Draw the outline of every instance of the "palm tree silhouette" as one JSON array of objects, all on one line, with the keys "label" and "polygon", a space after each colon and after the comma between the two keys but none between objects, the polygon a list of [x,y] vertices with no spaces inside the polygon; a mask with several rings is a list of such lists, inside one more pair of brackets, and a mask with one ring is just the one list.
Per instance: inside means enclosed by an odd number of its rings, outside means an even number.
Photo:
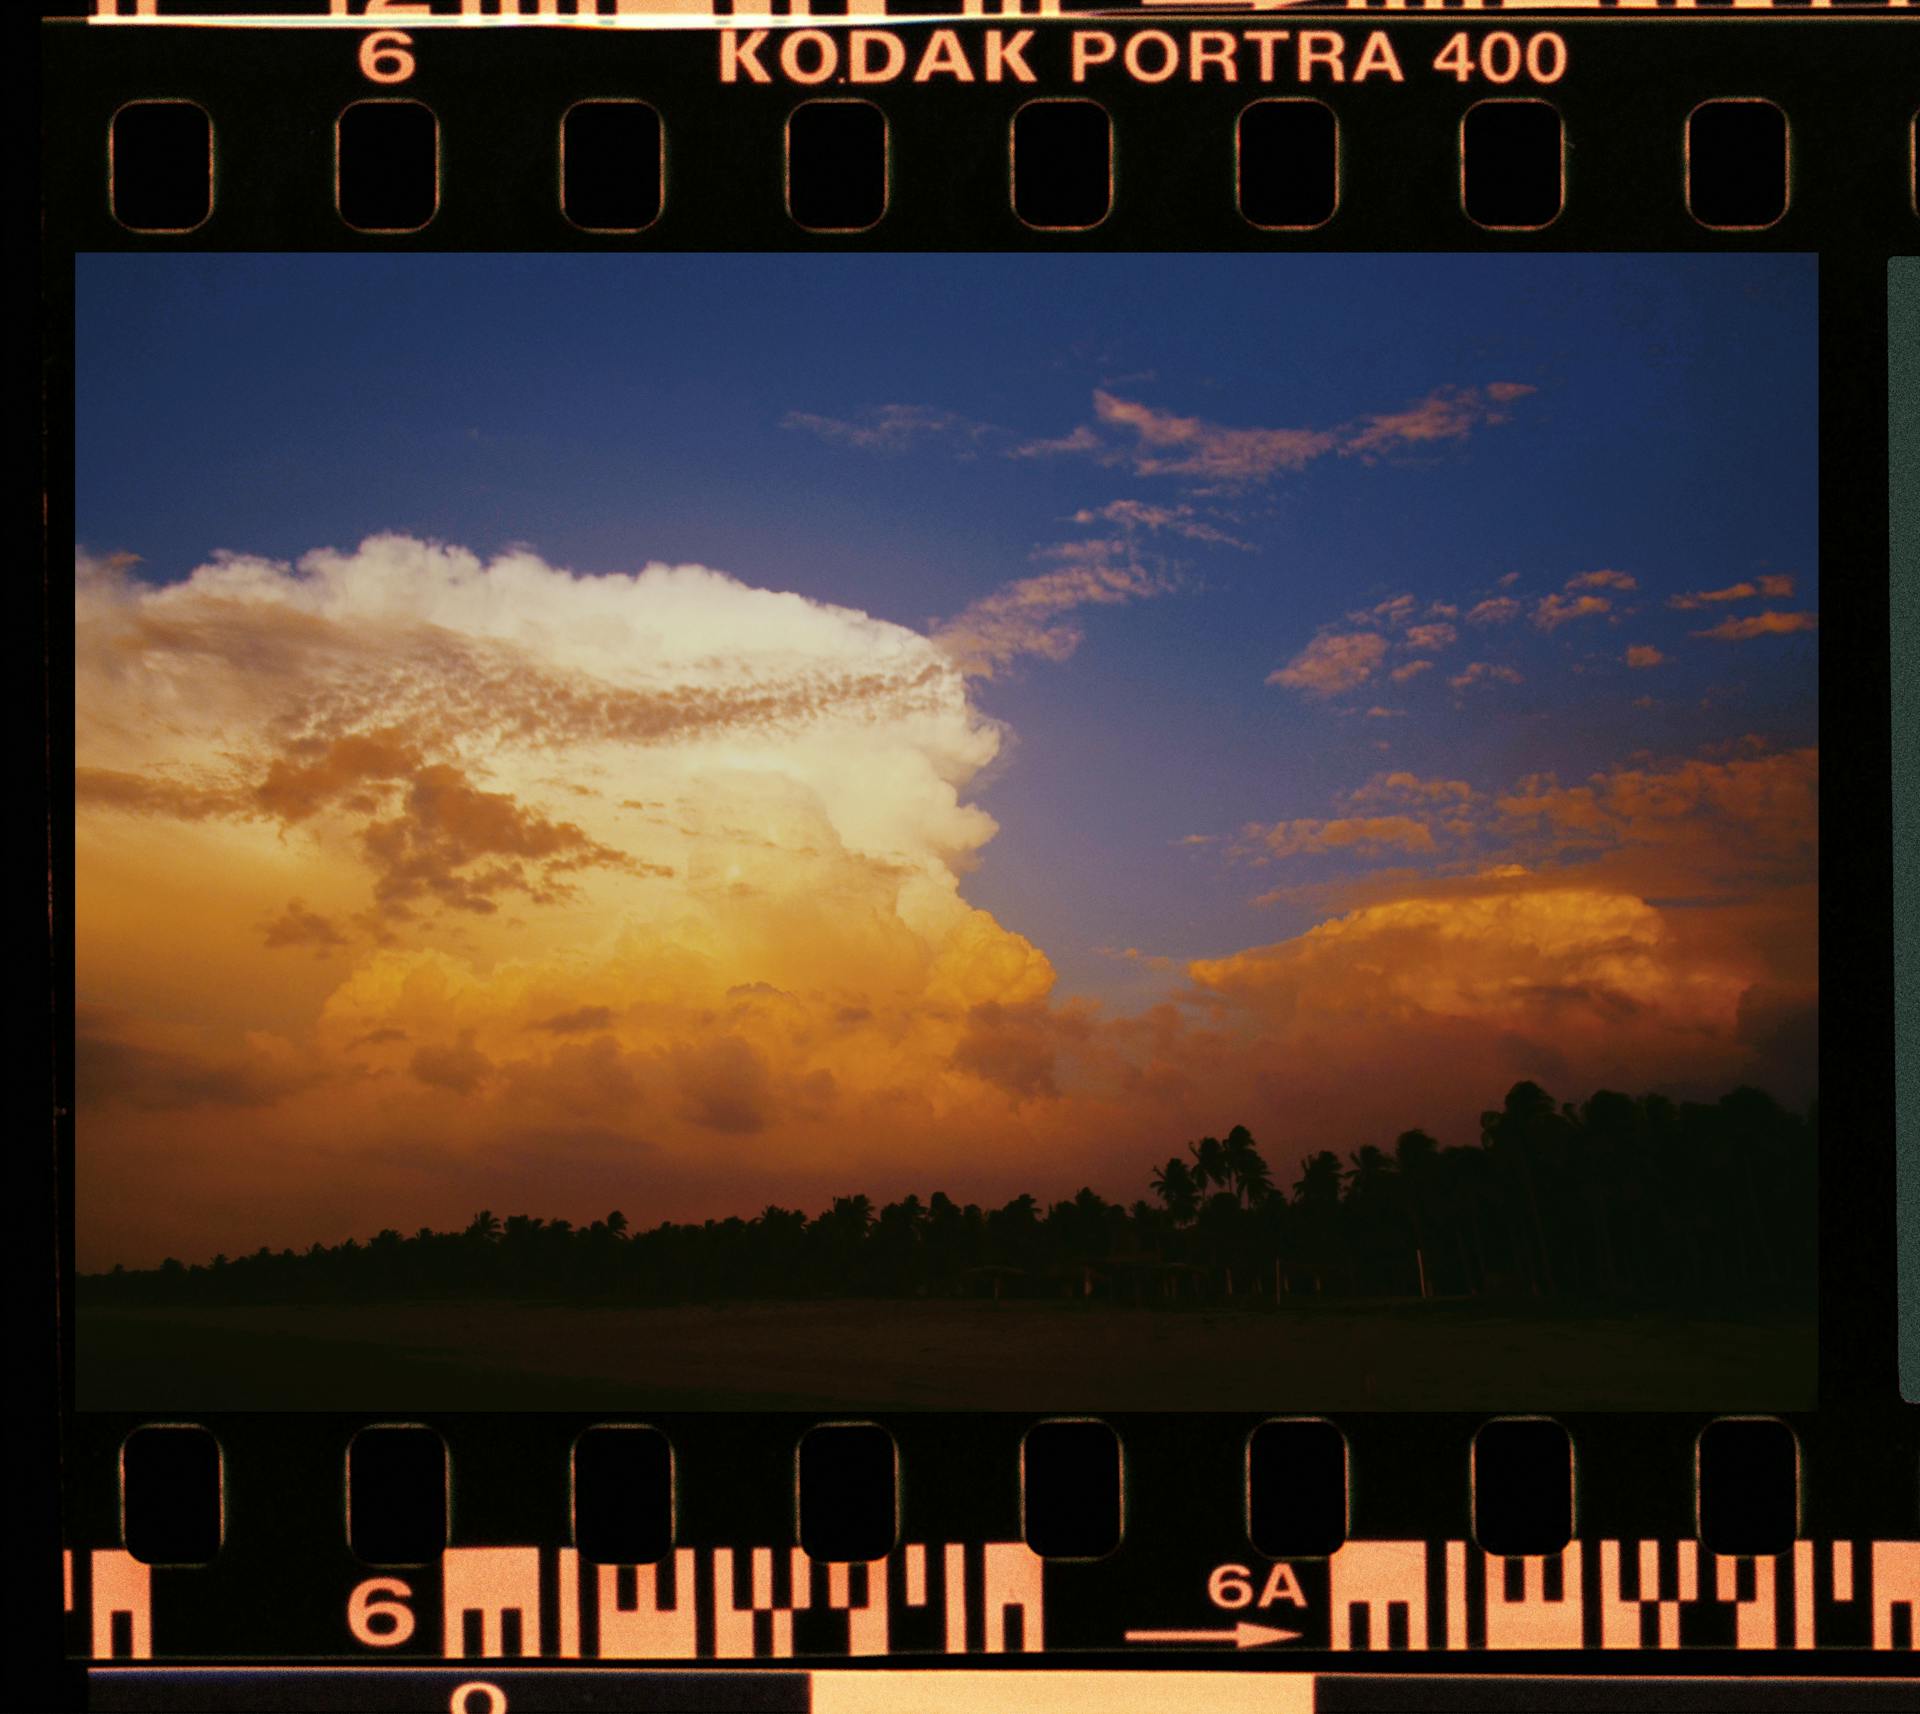
[{"label": "palm tree silhouette", "polygon": [[1337,1204],[1342,1180],[1342,1170],[1337,1156],[1331,1150],[1321,1150],[1310,1155],[1303,1161],[1301,1173],[1293,1188],[1293,1201],[1302,1207],[1323,1208]]},{"label": "palm tree silhouette", "polygon": [[1251,1133],[1242,1125],[1234,1125],[1222,1143],[1222,1156],[1228,1179],[1237,1197],[1249,1208],[1264,1201],[1273,1188],[1271,1168],[1258,1151]]},{"label": "palm tree silhouette", "polygon": [[1396,1168],[1392,1159],[1376,1145],[1368,1144],[1349,1154],[1349,1166],[1342,1171],[1348,1199],[1363,1204],[1375,1204],[1384,1196],[1387,1181]]},{"label": "palm tree silhouette", "polygon": [[1150,1179],[1150,1187],[1166,1208],[1176,1226],[1188,1226],[1196,1217],[1199,1205],[1200,1187],[1189,1164],[1176,1156],[1170,1158],[1162,1168],[1155,1169]]},{"label": "palm tree silhouette", "polygon": [[1210,1188],[1223,1189],[1228,1187],[1230,1180],[1226,1151],[1218,1138],[1208,1136],[1187,1144],[1188,1152],[1193,1159],[1192,1176],[1197,1189],[1204,1191]]}]

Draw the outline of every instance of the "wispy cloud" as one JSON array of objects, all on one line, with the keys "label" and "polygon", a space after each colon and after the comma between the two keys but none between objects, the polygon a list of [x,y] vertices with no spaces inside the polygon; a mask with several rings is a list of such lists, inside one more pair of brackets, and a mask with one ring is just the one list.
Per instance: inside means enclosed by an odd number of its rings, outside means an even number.
[{"label": "wispy cloud", "polygon": [[1387,639],[1376,632],[1326,633],[1313,640],[1285,666],[1269,674],[1265,682],[1293,689],[1323,699],[1358,685],[1373,675],[1387,654]]},{"label": "wispy cloud", "polygon": [[1426,853],[1435,850],[1433,834],[1424,822],[1404,815],[1320,819],[1308,818],[1267,825],[1251,824],[1242,831],[1248,846],[1264,855],[1279,858],[1337,851],[1353,851],[1364,854],[1390,849],[1411,853]]},{"label": "wispy cloud", "polygon": [[1470,663],[1463,672],[1450,678],[1447,683],[1456,691],[1461,691],[1476,683],[1493,682],[1516,684],[1523,682],[1522,674],[1508,666],[1481,661]]},{"label": "wispy cloud", "polygon": [[1349,794],[1348,802],[1358,804],[1397,800],[1416,801],[1442,805],[1464,803],[1474,799],[1474,791],[1468,782],[1456,779],[1439,778],[1423,779],[1409,771],[1397,770],[1376,776]]},{"label": "wispy cloud", "polygon": [[1760,598],[1777,599],[1789,598],[1794,594],[1795,580],[1790,574],[1766,574],[1717,589],[1682,593],[1669,597],[1668,607],[1687,612],[1707,604],[1726,603]]},{"label": "wispy cloud", "polygon": [[1382,600],[1371,607],[1348,612],[1347,618],[1356,625],[1381,625],[1392,627],[1403,625],[1417,609],[1418,601],[1411,593],[1403,593]]},{"label": "wispy cloud", "polygon": [[1082,607],[1119,605],[1168,593],[1177,585],[1170,573],[1141,565],[1130,556],[1125,541],[1092,540],[1054,544],[1036,551],[1036,557],[1065,561],[1059,568],[1016,580],[980,599],[934,629],[931,640],[969,677],[989,678],[1017,658],[1028,655],[1058,662],[1070,656],[1083,640],[1083,631],[1067,615]]},{"label": "wispy cloud", "polygon": [[1133,436],[1129,451],[1133,467],[1140,475],[1183,475],[1230,486],[1265,480],[1281,472],[1299,470],[1339,445],[1338,431],[1297,428],[1235,428],[1211,423],[1199,417],[1183,417],[1097,389],[1093,395],[1094,416],[1102,429]]},{"label": "wispy cloud", "polygon": [[1358,430],[1348,433],[1340,446],[1343,453],[1368,456],[1433,442],[1466,438],[1474,429],[1506,422],[1509,414],[1497,408],[1536,391],[1533,387],[1521,383],[1495,382],[1483,389],[1471,387],[1441,387],[1417,403],[1398,412],[1370,416]]},{"label": "wispy cloud", "polygon": [[923,442],[938,439],[952,439],[971,444],[994,432],[991,426],[945,410],[921,405],[890,404],[867,408],[847,420],[798,410],[788,412],[781,422],[784,428],[803,430],[830,442],[882,454],[900,454]]},{"label": "wispy cloud", "polygon": [[1601,569],[1575,575],[1566,582],[1565,588],[1570,591],[1586,589],[1608,588],[1624,592],[1638,590],[1637,580],[1631,574],[1609,569]]},{"label": "wispy cloud", "polygon": [[1497,382],[1484,387],[1443,386],[1405,408],[1328,427],[1230,426],[1165,410],[1100,388],[1092,394],[1094,422],[1077,425],[1068,435],[1024,441],[1010,450],[1017,457],[1087,456],[1106,463],[1127,463],[1141,476],[1181,476],[1218,488],[1245,487],[1298,471],[1327,455],[1354,456],[1369,461],[1393,452],[1467,438],[1476,429],[1508,421],[1507,404],[1535,390],[1522,382]]},{"label": "wispy cloud", "polygon": [[1425,651],[1436,651],[1447,647],[1457,639],[1458,633],[1453,625],[1443,622],[1437,622],[1410,627],[1402,637],[1402,646],[1410,650]]},{"label": "wispy cloud", "polygon": [[1746,640],[1762,636],[1787,634],[1815,630],[1818,622],[1817,613],[1804,611],[1792,612],[1770,610],[1742,617],[1731,617],[1712,627],[1692,633],[1698,637],[1727,641]]},{"label": "wispy cloud", "polygon": [[1511,830],[1531,829],[1548,844],[1532,848],[1532,855],[1559,854],[1586,847],[1720,843],[1742,863],[1805,859],[1818,847],[1818,754],[1811,748],[1770,753],[1753,738],[1746,754],[1724,759],[1703,756],[1675,761],[1631,763],[1594,775],[1584,785],[1562,786],[1553,775],[1530,776],[1495,801],[1498,814]]},{"label": "wispy cloud", "polygon": [[1522,604],[1518,599],[1508,596],[1500,596],[1482,600],[1469,610],[1466,616],[1469,623],[1481,626],[1509,623],[1523,612]]},{"label": "wispy cloud", "polygon": [[1612,604],[1607,598],[1593,595],[1570,596],[1556,593],[1541,598],[1536,602],[1532,616],[1533,623],[1542,630],[1551,631],[1568,622],[1609,612]]},{"label": "wispy cloud", "polygon": [[1235,537],[1199,515],[1193,506],[1185,504],[1162,506],[1131,499],[1119,499],[1096,508],[1082,508],[1071,515],[1069,521],[1084,525],[1104,522],[1153,534],[1163,532],[1184,539],[1252,551],[1252,544]]},{"label": "wispy cloud", "polygon": [[1062,437],[1027,439],[1009,450],[1008,456],[1019,458],[1041,458],[1057,456],[1089,455],[1105,463],[1119,463],[1122,457],[1120,450],[1112,446],[1090,425],[1081,424]]},{"label": "wispy cloud", "polygon": [[1632,669],[1646,669],[1656,667],[1666,662],[1668,658],[1656,645],[1630,645],[1623,656],[1626,665]]}]

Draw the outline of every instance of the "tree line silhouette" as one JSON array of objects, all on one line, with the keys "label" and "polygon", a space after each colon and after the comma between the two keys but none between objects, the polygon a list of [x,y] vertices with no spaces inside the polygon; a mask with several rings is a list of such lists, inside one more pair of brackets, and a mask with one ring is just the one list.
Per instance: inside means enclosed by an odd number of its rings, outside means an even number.
[{"label": "tree line silhouette", "polygon": [[1706,1104],[1599,1091],[1580,1104],[1559,1104],[1529,1080],[1481,1117],[1479,1143],[1443,1147],[1423,1129],[1402,1131],[1390,1146],[1310,1153],[1284,1192],[1245,1126],[1192,1142],[1151,1173],[1150,1196],[1123,1207],[1087,1189],[1044,1208],[1029,1194],[988,1210],[937,1191],[876,1207],[865,1194],[842,1195],[816,1217],[771,1204],[758,1215],[633,1229],[619,1210],[589,1224],[480,1211],[462,1231],[381,1231],[369,1241],[254,1254],[80,1277],[81,1301],[100,1304],[233,1304],[502,1297],[652,1304],[846,1296],[1098,1297],[1139,1304],[1269,1304],[1317,1294],[1533,1298],[1563,1306],[1704,1304],[1811,1309],[1815,1287],[1818,1100],[1799,1115],[1749,1086]]}]

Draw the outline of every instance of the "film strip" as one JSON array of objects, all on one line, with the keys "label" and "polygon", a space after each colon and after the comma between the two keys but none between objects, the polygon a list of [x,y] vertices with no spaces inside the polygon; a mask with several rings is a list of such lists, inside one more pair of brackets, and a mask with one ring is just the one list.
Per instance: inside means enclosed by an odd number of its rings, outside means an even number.
[{"label": "film strip", "polygon": [[[1920,453],[1920,54],[1902,0],[783,0],[228,7],[111,0],[41,26],[41,431],[54,1149],[21,1167],[21,1205],[57,1211],[19,1258],[17,1348],[47,1407],[16,1457],[16,1498],[42,1528],[28,1649],[49,1659],[48,1705],[143,1709],[1909,1707],[1920,1622],[1919,1209],[1895,1066],[1913,1036],[1910,759]],[[1318,810],[1237,810],[1153,838],[1241,879],[1138,882],[1178,952],[1103,946],[1063,973],[1000,925],[1024,909],[1068,948],[1110,877],[1018,793],[983,800],[1079,882],[971,878],[992,831],[976,809],[1006,752],[982,734],[1055,730],[1076,765],[1041,790],[1110,837],[1093,784],[1131,804],[1219,786],[1164,688],[1180,662],[1234,661],[1259,695],[1322,720],[1352,767]],[[1043,669],[1087,660],[1100,615],[1235,587],[1284,540],[1319,593],[1255,671],[1231,622],[1166,619],[1096,711],[1058,714]],[[1441,1088],[1516,1065],[1486,1091],[1480,1129],[1328,1134],[1316,1080],[1240,1068],[1278,1043],[1371,1114],[1365,1083],[1421,1092],[1295,1014],[1324,1008],[1359,1040],[1383,1017]],[[1085,1134],[1131,1137],[1203,1072],[1249,1117],[1237,1129],[1128,1166]],[[1300,487],[1319,470],[1406,487],[1340,493],[1349,518],[1426,508],[1344,570]],[[1550,449],[1585,538],[1554,534],[1544,489],[1460,474],[1493,436]],[[1202,959],[1207,887],[1310,913]],[[675,410],[644,482],[606,501],[629,413]],[[640,1146],[646,1218],[598,1212],[606,1150]],[[825,561],[840,538],[930,568],[923,588]],[[1186,748],[1084,735],[1151,701]],[[1004,507],[1034,545],[977,588]],[[1690,1030],[1712,1071],[1687,1073],[1670,1042]]]}]

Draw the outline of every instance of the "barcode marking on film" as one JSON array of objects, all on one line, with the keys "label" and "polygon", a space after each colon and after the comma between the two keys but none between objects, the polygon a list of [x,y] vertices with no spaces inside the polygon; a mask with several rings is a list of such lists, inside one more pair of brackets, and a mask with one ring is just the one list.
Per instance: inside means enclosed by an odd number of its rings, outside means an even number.
[{"label": "barcode marking on film", "polygon": [[[1874,1541],[1858,1556],[1852,1542],[1795,1541],[1790,1553],[1768,1556],[1703,1555],[1695,1539],[1571,1541],[1562,1553],[1516,1559],[1485,1552],[1465,1541],[1351,1540],[1325,1561],[1327,1645],[1336,1652],[1666,1650],[1723,1645],[1745,1650],[1814,1649],[1835,1619],[1855,1637],[1865,1622],[1874,1651],[1912,1650],[1920,1636],[1920,1541]],[[940,1638],[948,1655],[1045,1652],[1045,1560],[1020,1541],[981,1543],[909,1544],[881,1561],[824,1563],[824,1579],[799,1548],[679,1548],[661,1564],[583,1566],[577,1549],[521,1545],[446,1549],[438,1564],[441,1657],[648,1661],[793,1658],[796,1612],[837,1621],[798,1653],[895,1654],[894,1605],[944,1614],[944,1625],[915,1635]],[[156,1658],[154,1569],[119,1549],[62,1559],[66,1611],[85,1610],[92,1659],[103,1661]],[[348,1596],[350,1634],[367,1647],[389,1648],[414,1636],[414,1602],[432,1606],[431,1573],[367,1580]],[[1112,1639],[1087,1638],[1085,1647],[1117,1645],[1125,1627],[1164,1622],[1166,1615],[1116,1613]],[[552,1594],[557,1622],[550,1646],[541,1624],[543,1595]],[[1263,1645],[1306,1635],[1267,1627],[1256,1639]],[[1430,1608],[1429,1566],[1438,1569],[1439,1608]],[[84,1596],[74,1590],[76,1565],[88,1577]]]}]

